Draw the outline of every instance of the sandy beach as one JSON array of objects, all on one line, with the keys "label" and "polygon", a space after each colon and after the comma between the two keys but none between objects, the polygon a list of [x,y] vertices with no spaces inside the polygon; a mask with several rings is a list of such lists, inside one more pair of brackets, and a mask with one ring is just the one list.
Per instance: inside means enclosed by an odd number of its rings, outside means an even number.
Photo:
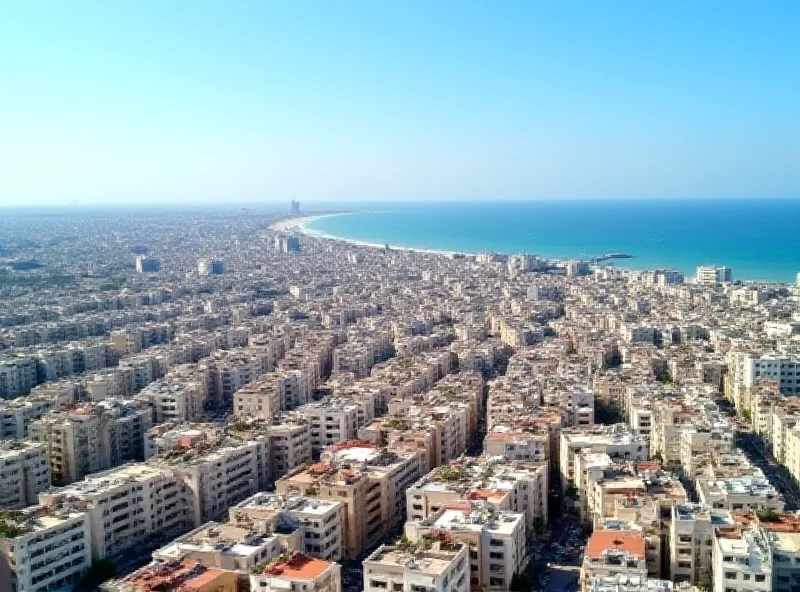
[{"label": "sandy beach", "polygon": [[299,230],[299,228],[303,223],[312,221],[317,219],[336,214],[323,214],[321,215],[301,216],[299,217],[282,220],[271,225],[270,228],[275,231],[282,232],[294,230]]}]

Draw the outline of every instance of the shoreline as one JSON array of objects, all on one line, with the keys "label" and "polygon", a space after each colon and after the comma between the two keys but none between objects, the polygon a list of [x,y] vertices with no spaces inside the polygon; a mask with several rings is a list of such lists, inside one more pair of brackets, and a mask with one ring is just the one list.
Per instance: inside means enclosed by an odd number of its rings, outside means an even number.
[{"label": "shoreline", "polygon": [[[269,227],[277,231],[279,226],[286,230],[295,230],[301,234],[320,239],[337,241],[359,247],[382,249],[387,248],[396,251],[445,256],[451,258],[456,255],[474,257],[491,251],[472,252],[404,246],[387,243],[376,243],[330,234],[307,227],[306,225],[319,219],[337,216],[359,214],[358,210],[297,217],[279,222]],[[740,278],[735,281],[745,285],[767,285],[789,287],[793,287],[795,283],[782,281],[758,280]],[[548,262],[563,265],[572,260],[587,260],[579,258],[547,257],[542,256],[541,259]],[[619,267],[623,269],[641,272],[655,268],[629,267]],[[692,276],[685,274],[686,279],[685,283],[693,285]],[[632,255],[620,260],[629,261],[636,261],[636,256]],[[597,267],[603,267],[609,265],[613,266],[613,260]],[[511,257],[510,253],[500,253]]]},{"label": "shoreline", "polygon": [[451,257],[457,254],[468,256],[474,256],[478,253],[472,253],[456,251],[450,251],[435,249],[429,249],[414,247],[407,247],[385,243],[375,243],[329,234],[309,228],[305,225],[319,219],[336,216],[356,214],[359,212],[343,212],[293,219],[298,221],[290,226],[298,231],[297,232],[311,237],[328,240],[333,240],[356,246],[362,247],[382,249],[388,246],[390,250],[429,254],[440,255]]},{"label": "shoreline", "polygon": [[300,232],[304,231],[303,225],[310,222],[327,217],[343,215],[350,213],[351,212],[336,212],[338,213],[319,214],[295,217],[281,220],[270,225],[268,229],[278,232],[284,232],[296,229]]}]

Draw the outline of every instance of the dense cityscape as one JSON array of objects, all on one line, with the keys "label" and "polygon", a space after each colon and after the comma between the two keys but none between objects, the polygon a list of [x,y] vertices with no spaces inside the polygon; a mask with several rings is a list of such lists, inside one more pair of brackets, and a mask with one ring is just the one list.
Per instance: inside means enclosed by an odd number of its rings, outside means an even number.
[{"label": "dense cityscape", "polygon": [[546,260],[531,254],[446,254],[363,246],[301,233],[297,225],[307,214],[293,201],[290,209],[81,211],[3,213],[0,232],[0,592],[42,592],[101,589],[110,592],[461,592],[472,591],[725,592],[800,591],[800,286],[740,282],[724,261],[698,267],[693,278],[671,269],[631,270],[607,260]]}]

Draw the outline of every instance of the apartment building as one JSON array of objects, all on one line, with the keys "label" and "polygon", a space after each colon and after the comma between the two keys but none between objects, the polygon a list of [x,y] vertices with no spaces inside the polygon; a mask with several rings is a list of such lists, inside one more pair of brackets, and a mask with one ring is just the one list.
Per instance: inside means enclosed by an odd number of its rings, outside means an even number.
[{"label": "apartment building", "polygon": [[773,590],[773,555],[769,539],[765,530],[754,526],[734,526],[715,529],[712,550],[713,567],[712,572],[713,592],[743,592],[747,591],[766,592]]},{"label": "apartment building", "polygon": [[545,463],[498,462],[494,459],[480,458],[473,462],[463,462],[437,468],[411,485],[406,492],[407,514],[410,520],[426,520],[447,506],[472,501],[480,501],[494,509],[520,513],[526,517],[526,532],[534,532],[546,524],[548,516],[547,506],[549,465]]},{"label": "apartment building", "polygon": [[484,454],[488,456],[499,457],[509,461],[538,462],[547,462],[550,458],[550,441],[549,434],[532,433],[521,429],[515,430],[504,425],[494,425],[484,439]]},{"label": "apartment building", "polygon": [[152,410],[150,406],[137,401],[108,399],[96,404],[86,404],[63,411],[52,411],[29,425],[29,438],[47,446],[53,483],[60,486],[80,480],[86,475],[131,461],[144,459],[145,434],[152,424]]},{"label": "apartment building", "polygon": [[602,582],[606,584],[640,584],[646,581],[648,576],[646,561],[646,551],[645,540],[641,533],[628,531],[610,530],[596,530],[590,536],[585,550],[581,573],[581,592],[587,592],[593,588],[595,582]]},{"label": "apartment building", "polygon": [[106,592],[182,592],[188,590],[195,592],[239,592],[245,588],[239,584],[240,575],[236,572],[209,567],[195,561],[172,561],[168,562],[154,562],[123,578],[104,583],[102,589]]},{"label": "apartment building", "polygon": [[12,358],[0,358],[0,399],[12,399],[19,396],[28,394],[32,388],[38,384],[37,371],[37,364],[35,360],[31,358],[16,357]]},{"label": "apartment building", "polygon": [[45,592],[67,588],[76,582],[92,563],[89,516],[79,504],[65,504],[51,507],[35,506],[2,518],[0,534],[0,592]]},{"label": "apartment building", "polygon": [[258,590],[264,592],[341,592],[341,567],[338,563],[321,560],[298,552],[285,558],[280,557],[272,561],[261,564],[250,573],[250,590]]},{"label": "apartment building", "polygon": [[697,490],[699,502],[714,509],[725,509],[733,511],[744,511],[771,510],[779,512],[783,510],[784,506],[783,496],[767,479],[761,476],[743,476],[724,479],[700,479],[697,484]]},{"label": "apartment building", "polygon": [[196,381],[172,380],[168,377],[149,385],[136,395],[136,399],[149,403],[153,407],[155,415],[155,423],[187,421],[198,421],[202,417],[205,404],[207,400],[206,386]]},{"label": "apartment building", "polygon": [[800,359],[795,356],[781,356],[773,354],[768,354],[758,357],[746,357],[743,376],[743,383],[746,388],[750,388],[760,381],[771,381],[777,383],[780,393],[784,395],[793,395],[800,394]]},{"label": "apartment building", "polygon": [[284,403],[280,390],[275,388],[273,381],[264,381],[260,379],[236,391],[233,396],[233,412],[236,418],[260,420],[271,422],[284,408]]},{"label": "apartment building", "polygon": [[467,592],[470,587],[469,559],[467,546],[459,543],[449,543],[437,541],[428,548],[417,545],[411,545],[407,547],[383,545],[363,561],[364,592],[384,592],[388,590],[399,592],[418,592],[422,590],[433,592]]},{"label": "apartment building", "polygon": [[682,503],[673,506],[669,538],[670,579],[675,582],[689,582],[693,584],[711,580],[713,567],[711,550],[714,538],[714,530],[719,527],[732,526],[734,522],[730,511],[709,508],[700,504]]},{"label": "apartment building", "polygon": [[88,475],[111,467],[111,459],[109,441],[109,416],[90,406],[86,406],[68,411],[54,411],[31,423],[29,427],[29,439],[46,445],[50,464],[51,479],[54,485],[62,486],[79,481]]},{"label": "apartment building", "polygon": [[772,589],[778,592],[789,592],[800,584],[800,521],[797,515],[788,513],[769,516],[767,520],[759,520],[760,525],[765,531],[771,547],[773,571],[772,576]]},{"label": "apartment building", "polygon": [[649,452],[645,440],[640,435],[631,433],[624,424],[617,424],[612,426],[598,426],[590,430],[583,428],[568,428],[562,431],[560,439],[559,466],[562,482],[562,487],[565,491],[570,483],[576,485],[575,462],[575,455],[585,448],[595,452],[604,452],[614,459],[638,461],[646,460]]},{"label": "apartment building", "polygon": [[524,514],[500,511],[479,502],[465,502],[448,505],[427,520],[406,522],[405,535],[412,543],[421,543],[424,537],[462,543],[469,547],[470,554],[470,589],[493,590],[508,590],[513,575],[524,572],[528,559],[526,549],[526,520]]},{"label": "apartment building", "polygon": [[279,424],[267,426],[261,431],[269,444],[269,458],[270,482],[274,482],[281,477],[312,460],[312,450],[311,427],[307,422],[285,421]]},{"label": "apartment building", "polygon": [[355,558],[367,544],[379,538],[398,524],[404,517],[404,492],[419,475],[419,461],[415,454],[403,456],[384,450],[379,450],[364,443],[354,442],[335,446],[323,455],[323,461],[309,468],[291,472],[276,481],[277,494],[290,496],[303,495],[316,498],[340,501],[345,505],[344,528],[344,557]]},{"label": "apartment building", "polygon": [[208,567],[246,574],[255,568],[258,564],[275,558],[287,549],[292,549],[297,545],[293,539],[301,538],[291,533],[278,534],[271,531],[259,531],[249,527],[210,522],[179,536],[152,554],[154,561],[164,563],[179,561],[196,561]]},{"label": "apartment building", "polygon": [[0,439],[20,439],[28,436],[29,425],[43,416],[48,412],[73,401],[71,396],[66,400],[60,401],[50,397],[29,395],[10,401],[0,401]]},{"label": "apartment building", "polygon": [[222,442],[211,445],[200,445],[196,448],[177,449],[164,455],[151,458],[148,462],[151,466],[167,471],[174,475],[185,485],[188,502],[188,515],[195,527],[206,522],[219,519],[226,515],[229,507],[256,493],[261,486],[260,477],[264,472],[264,468],[266,451],[261,443],[253,441],[247,442]]},{"label": "apartment building", "polygon": [[165,537],[174,536],[189,529],[192,523],[184,485],[172,472],[142,463],[133,463],[95,474],[65,487],[50,490],[39,495],[40,503],[46,507],[56,507],[73,499],[85,504],[89,522],[92,560],[97,560],[109,558],[143,543],[151,538],[154,534]]},{"label": "apartment building", "polygon": [[696,270],[695,283],[705,285],[714,285],[729,282],[731,282],[733,278],[731,269],[724,266],[704,265],[702,266],[698,266]]},{"label": "apartment building", "polygon": [[358,422],[359,406],[355,404],[348,404],[344,402],[323,400],[319,402],[305,404],[295,414],[309,423],[311,432],[311,440],[312,450],[319,451],[328,446],[355,439],[357,435],[357,431],[360,426]]},{"label": "apartment building", "polygon": [[293,532],[300,529],[301,543],[296,550],[311,556],[330,561],[341,560],[343,549],[344,506],[341,502],[300,496],[296,497],[286,497],[264,492],[260,492],[233,506],[229,510],[230,524],[251,527],[259,531],[272,532]]},{"label": "apartment building", "polygon": [[47,490],[51,485],[49,458],[47,452],[47,448],[43,443],[21,440],[17,441],[0,441],[0,508],[22,508],[36,504],[38,500],[38,493]]}]

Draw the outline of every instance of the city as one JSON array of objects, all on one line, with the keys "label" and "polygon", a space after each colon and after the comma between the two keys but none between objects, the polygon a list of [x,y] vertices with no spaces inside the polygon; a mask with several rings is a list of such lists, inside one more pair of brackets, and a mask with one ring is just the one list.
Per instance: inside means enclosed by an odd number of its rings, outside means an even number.
[{"label": "city", "polygon": [[555,261],[531,255],[444,254],[362,246],[298,233],[300,203],[292,202],[291,211],[231,210],[9,213],[0,224],[0,592],[104,589],[109,592],[201,591],[438,592],[528,590],[608,592],[796,590],[800,584],[800,370],[800,287],[738,282],[730,267],[701,265],[692,279],[672,269],[628,270],[598,261]]}]

